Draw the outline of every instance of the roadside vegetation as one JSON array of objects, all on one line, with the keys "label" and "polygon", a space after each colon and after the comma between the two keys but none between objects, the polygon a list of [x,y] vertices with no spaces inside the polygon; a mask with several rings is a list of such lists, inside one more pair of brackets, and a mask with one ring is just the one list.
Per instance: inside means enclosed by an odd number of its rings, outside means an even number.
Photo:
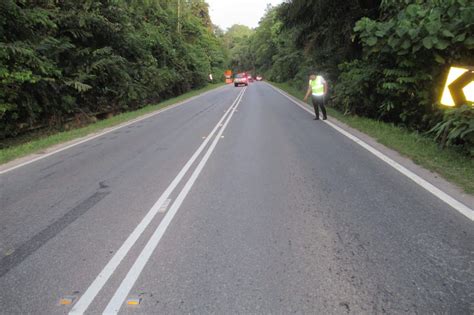
[{"label": "roadside vegetation", "polygon": [[69,0],[57,1],[53,0],[35,1],[1,0],[0,5],[0,139],[4,148],[12,138],[23,137],[33,132],[43,133],[63,129],[68,126],[85,124],[120,113],[139,109],[147,104],[157,103],[207,85],[209,73],[218,81],[226,66],[227,58],[222,39],[217,35],[209,17],[207,4],[203,1],[153,0],[87,0],[83,1]]}]

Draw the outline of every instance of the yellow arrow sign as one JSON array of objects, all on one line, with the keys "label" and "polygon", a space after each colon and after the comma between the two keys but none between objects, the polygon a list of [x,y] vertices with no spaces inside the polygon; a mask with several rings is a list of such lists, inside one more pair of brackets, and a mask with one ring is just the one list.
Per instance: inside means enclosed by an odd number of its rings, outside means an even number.
[{"label": "yellow arrow sign", "polygon": [[469,67],[451,67],[446,82],[441,99],[441,104],[452,107],[462,105],[463,102],[469,102],[474,103],[474,72],[473,68]]}]

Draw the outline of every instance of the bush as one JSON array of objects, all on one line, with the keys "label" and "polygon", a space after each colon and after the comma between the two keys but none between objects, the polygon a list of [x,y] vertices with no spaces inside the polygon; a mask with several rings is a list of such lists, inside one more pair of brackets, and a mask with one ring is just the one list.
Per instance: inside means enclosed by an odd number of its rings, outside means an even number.
[{"label": "bush", "polygon": [[[381,119],[421,131],[428,130],[443,118],[437,102],[444,75],[451,64],[461,63],[472,64],[474,60],[473,54],[474,44],[474,4],[464,0],[452,0],[440,1],[428,0],[426,1],[407,1],[399,4],[399,11],[394,10],[394,1],[385,1],[381,11],[388,16],[380,21],[364,18],[357,22],[354,30],[362,43],[365,63],[369,70],[375,68],[375,74],[370,85],[378,87],[371,91],[371,98],[377,101],[378,114]],[[355,74],[350,65],[343,70],[341,77],[347,77],[346,82]],[[408,5],[404,3],[415,2]],[[354,80],[359,79],[354,75]]]},{"label": "bush", "polygon": [[376,99],[376,93],[374,93],[377,88],[377,77],[381,77],[376,65],[365,60],[353,60],[355,61],[343,63],[339,67],[341,74],[337,82],[334,87],[334,93],[333,102],[334,106],[346,114],[352,114],[374,118],[380,118],[379,108],[378,103],[379,99]]},{"label": "bush", "polygon": [[474,108],[467,105],[465,105],[459,108],[446,111],[442,121],[429,131],[429,133],[433,134],[436,140],[440,143],[441,147],[448,145],[460,147],[471,156],[474,157]]}]

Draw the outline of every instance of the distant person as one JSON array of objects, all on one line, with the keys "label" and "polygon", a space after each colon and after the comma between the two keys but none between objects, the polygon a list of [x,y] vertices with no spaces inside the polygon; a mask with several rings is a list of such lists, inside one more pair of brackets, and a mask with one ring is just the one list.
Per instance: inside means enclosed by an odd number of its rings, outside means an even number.
[{"label": "distant person", "polygon": [[313,74],[309,78],[309,83],[307,92],[304,98],[305,103],[311,93],[312,97],[312,103],[314,108],[315,116],[314,120],[319,120],[319,108],[320,106],[323,116],[323,120],[327,119],[325,104],[325,99],[328,89],[327,83],[322,76]]},{"label": "distant person", "polygon": [[209,74],[209,80],[212,84],[213,82],[213,78],[212,74]]}]

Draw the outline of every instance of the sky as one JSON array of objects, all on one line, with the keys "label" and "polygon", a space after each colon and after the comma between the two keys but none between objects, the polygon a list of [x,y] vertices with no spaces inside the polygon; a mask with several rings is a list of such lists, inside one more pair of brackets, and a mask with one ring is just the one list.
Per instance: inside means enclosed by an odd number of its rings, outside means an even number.
[{"label": "sky", "polygon": [[258,26],[258,22],[264,14],[267,4],[277,5],[283,2],[283,0],[205,0],[209,5],[211,19],[213,23],[225,30],[234,24],[242,24],[254,28]]}]

